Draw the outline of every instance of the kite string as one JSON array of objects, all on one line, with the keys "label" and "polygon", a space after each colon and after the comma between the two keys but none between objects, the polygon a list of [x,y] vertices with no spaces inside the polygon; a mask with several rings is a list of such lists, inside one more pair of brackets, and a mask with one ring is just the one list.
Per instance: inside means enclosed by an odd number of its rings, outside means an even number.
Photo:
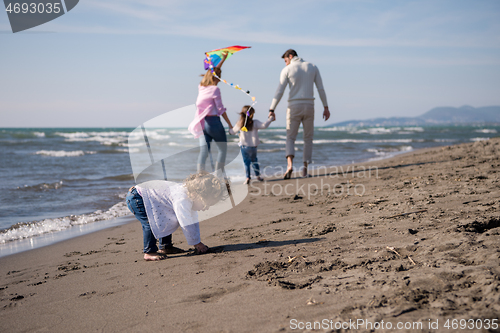
[{"label": "kite string", "polygon": [[210,69],[213,76],[214,76],[221,81],[229,86],[241,91],[247,95],[252,99],[252,106],[257,103],[255,97],[250,95],[250,93],[247,89],[247,91],[245,91],[240,87],[236,84],[235,86],[233,83],[228,83],[226,80],[222,79],[215,73],[213,65],[212,65],[210,57],[206,54],[209,66]]},{"label": "kite string", "polygon": [[255,97],[251,96],[249,90],[245,91],[237,85],[232,84],[234,83],[229,83],[225,80],[220,78],[214,71],[214,67],[211,62],[210,55],[206,54],[207,61],[212,74],[215,77],[220,81],[221,81],[229,86],[241,91],[247,95],[252,99],[252,103],[248,109],[246,113],[245,121],[243,126],[241,129],[242,131],[247,132],[246,126],[247,120],[249,116],[250,111],[257,102]]}]

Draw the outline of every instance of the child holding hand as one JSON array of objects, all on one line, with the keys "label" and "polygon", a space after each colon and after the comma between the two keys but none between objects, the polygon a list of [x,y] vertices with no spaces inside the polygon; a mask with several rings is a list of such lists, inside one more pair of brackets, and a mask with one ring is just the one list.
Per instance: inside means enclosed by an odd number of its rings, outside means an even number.
[{"label": "child holding hand", "polygon": [[249,184],[251,179],[250,172],[250,165],[253,168],[255,175],[259,181],[263,181],[260,175],[260,169],[257,157],[257,147],[260,143],[258,135],[258,130],[268,128],[271,122],[274,121],[274,117],[269,117],[267,121],[263,123],[257,119],[253,119],[255,109],[249,105],[245,105],[240,113],[240,118],[232,130],[236,133],[239,131],[239,143],[245,167],[246,177],[244,184]]}]

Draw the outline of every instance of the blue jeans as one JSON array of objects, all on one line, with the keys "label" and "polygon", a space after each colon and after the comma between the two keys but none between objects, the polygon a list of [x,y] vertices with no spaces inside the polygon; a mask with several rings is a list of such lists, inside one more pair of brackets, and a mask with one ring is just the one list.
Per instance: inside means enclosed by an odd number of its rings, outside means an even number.
[{"label": "blue jeans", "polygon": [[205,164],[210,148],[210,144],[213,139],[218,149],[217,164],[218,162],[219,167],[223,167],[225,163],[227,150],[227,142],[226,133],[219,116],[206,116],[205,121],[204,136],[200,136],[200,153],[198,157],[198,171],[205,170]]},{"label": "blue jeans", "polygon": [[[158,251],[158,248],[156,244],[156,239],[153,234],[151,230],[147,215],[145,209],[143,199],[139,194],[135,188],[127,193],[126,200],[127,205],[129,209],[141,223],[143,232],[143,243],[144,247],[143,252],[146,253],[154,253]],[[167,235],[169,236],[164,237],[159,240],[159,245],[160,249],[164,249],[172,246],[172,235]]]},{"label": "blue jeans", "polygon": [[245,167],[246,175],[247,178],[251,178],[250,175],[250,167],[251,165],[253,169],[256,176],[259,177],[260,175],[260,169],[257,157],[257,147],[242,146],[240,147]]}]

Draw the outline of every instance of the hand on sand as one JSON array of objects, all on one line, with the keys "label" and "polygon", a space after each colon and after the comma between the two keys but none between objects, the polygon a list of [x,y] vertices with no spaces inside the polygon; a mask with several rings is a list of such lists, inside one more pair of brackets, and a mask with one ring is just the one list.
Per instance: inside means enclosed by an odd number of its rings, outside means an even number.
[{"label": "hand on sand", "polygon": [[201,242],[195,245],[194,244],[195,250],[195,254],[203,254],[208,252],[209,248]]},{"label": "hand on sand", "polygon": [[154,253],[145,253],[144,256],[144,260],[149,261],[159,261],[167,258],[166,256],[156,252],[152,252]]}]

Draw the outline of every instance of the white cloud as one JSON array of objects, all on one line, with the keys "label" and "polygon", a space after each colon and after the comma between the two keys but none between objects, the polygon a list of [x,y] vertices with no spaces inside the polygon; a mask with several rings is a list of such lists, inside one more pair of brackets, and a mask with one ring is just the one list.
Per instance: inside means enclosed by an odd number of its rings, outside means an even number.
[{"label": "white cloud", "polygon": [[[438,4],[429,1],[411,2],[396,2],[391,5],[368,1],[310,1],[305,3],[301,1],[258,1],[242,3],[221,3],[217,6],[206,1],[116,0],[87,0],[79,5],[89,15],[98,13],[99,19],[71,24],[71,20],[66,20],[64,25],[53,23],[59,32],[115,34],[169,35],[233,41],[238,39],[242,43],[257,43],[343,47],[412,47],[435,48],[451,47],[474,48],[500,48],[500,26],[490,13],[465,7],[449,8],[451,3]],[[471,27],[477,27],[481,30],[471,34]]]}]

